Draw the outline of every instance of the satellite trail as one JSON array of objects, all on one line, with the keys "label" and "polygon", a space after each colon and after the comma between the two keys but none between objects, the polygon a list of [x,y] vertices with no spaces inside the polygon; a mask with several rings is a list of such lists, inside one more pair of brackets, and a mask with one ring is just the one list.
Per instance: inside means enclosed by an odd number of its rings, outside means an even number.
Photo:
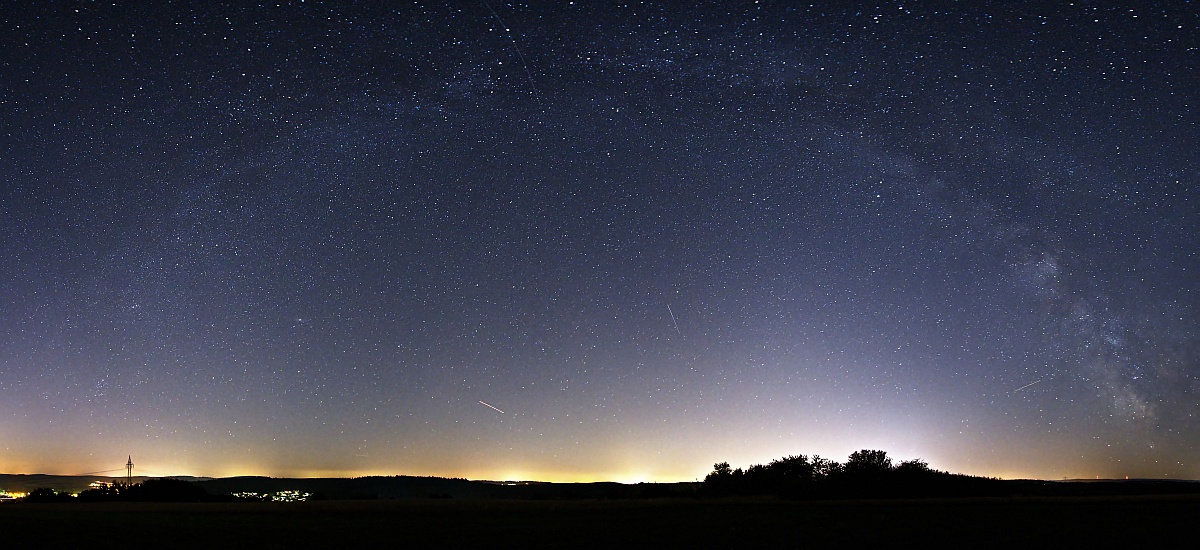
[{"label": "satellite trail", "polygon": [[1036,381],[1028,384],[1017,389],[1012,391],[1011,393],[1014,393],[1019,392],[1036,384],[1042,381],[1042,379],[1040,379]]},{"label": "satellite trail", "polygon": [[667,304],[667,308],[675,328],[678,334],[682,335],[679,326],[671,308],[669,304]]},{"label": "satellite trail", "polygon": [[500,413],[504,414],[504,411],[501,410],[496,407],[489,404],[480,400],[479,403],[492,409]]}]

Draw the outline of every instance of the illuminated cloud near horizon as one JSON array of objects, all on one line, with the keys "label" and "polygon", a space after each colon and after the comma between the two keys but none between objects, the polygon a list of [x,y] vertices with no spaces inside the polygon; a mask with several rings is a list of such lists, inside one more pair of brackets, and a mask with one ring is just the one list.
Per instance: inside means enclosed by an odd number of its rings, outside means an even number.
[{"label": "illuminated cloud near horizon", "polygon": [[392,11],[351,5],[185,6],[33,6],[3,23],[4,188],[0,189],[0,449],[0,471],[72,473],[120,468],[129,454],[145,473],[207,475],[437,475],[500,479],[665,481],[701,478],[717,461],[746,465],[802,452],[842,460],[852,451],[873,447],[950,471],[1021,477],[1200,477],[1198,296],[1196,90],[1186,85],[1196,44],[1196,15],[1178,8],[927,9],[899,4],[848,10],[733,3],[687,10],[656,6],[409,5]]}]

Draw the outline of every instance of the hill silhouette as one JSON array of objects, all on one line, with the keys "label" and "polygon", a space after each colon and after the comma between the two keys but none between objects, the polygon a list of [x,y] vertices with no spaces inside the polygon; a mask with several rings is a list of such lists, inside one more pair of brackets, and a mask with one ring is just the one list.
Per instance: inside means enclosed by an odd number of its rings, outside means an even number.
[{"label": "hill silhouette", "polygon": [[907,498],[1102,496],[1200,494],[1200,482],[1171,480],[1070,480],[1066,481],[1010,480],[964,475],[935,470],[919,459],[894,463],[884,450],[855,451],[844,464],[815,455],[793,455],[743,469],[731,467],[727,462],[718,463],[702,482],[621,484],[616,482],[560,483],[529,481],[481,481],[453,478],[406,476],[374,476],[351,478],[279,478],[252,476],[221,478],[139,478],[139,483],[127,484],[124,479],[89,476],[18,475],[0,474],[0,489],[30,494],[29,502],[201,502],[217,500],[393,500],[420,499],[529,500],[632,499],[675,497],[703,498],[765,496],[807,500],[884,499]]},{"label": "hill silhouette", "polygon": [[894,464],[883,450],[862,450],[851,454],[844,464],[817,456],[794,455],[775,460],[767,464],[734,469],[726,462],[717,463],[701,485],[701,496],[730,496],[773,495],[790,498],[813,499],[850,499],[1045,496],[1103,496],[1200,493],[1200,482],[1172,480],[1118,480],[1072,481],[1009,480],[950,473],[930,468],[926,462],[916,459]]}]

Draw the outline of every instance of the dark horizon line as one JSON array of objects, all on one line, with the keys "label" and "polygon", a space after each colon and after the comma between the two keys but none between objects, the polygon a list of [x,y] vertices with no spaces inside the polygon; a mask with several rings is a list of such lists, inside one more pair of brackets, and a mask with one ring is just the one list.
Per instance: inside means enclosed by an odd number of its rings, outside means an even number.
[{"label": "dark horizon line", "polygon": [[[608,480],[584,481],[574,481],[506,480],[476,479],[429,475],[396,474],[386,475],[370,475],[347,477],[334,476],[318,477],[305,477],[253,475],[218,476],[182,475],[133,475],[134,479],[178,479],[185,478],[205,480],[216,480],[246,478],[287,479],[342,479],[346,480],[368,478],[406,477],[457,480],[486,483],[526,483],[549,484],[576,484],[613,483],[625,485],[652,484],[666,485],[671,484],[693,483],[698,484],[703,483],[697,480],[689,481],[645,481],[632,483]],[[1027,478],[1005,478],[964,474],[957,474],[1007,481],[1025,481],[1058,483],[1063,482],[1075,483],[1092,482],[1142,482],[1147,481],[1164,482],[1200,483],[1200,479],[1136,477],[1116,478],[1073,478],[1051,479]],[[0,473],[0,476],[37,476],[75,478],[107,478],[116,480],[125,479],[123,475],[25,473]]]}]

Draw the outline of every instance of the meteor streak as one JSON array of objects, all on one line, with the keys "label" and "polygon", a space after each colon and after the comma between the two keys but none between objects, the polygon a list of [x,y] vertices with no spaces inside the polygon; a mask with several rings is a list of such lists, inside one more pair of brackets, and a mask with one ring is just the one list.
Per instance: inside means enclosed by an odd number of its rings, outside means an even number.
[{"label": "meteor streak", "polygon": [[498,408],[480,400],[479,403],[492,409],[502,414],[506,413]]},{"label": "meteor streak", "polygon": [[1040,379],[1035,381],[1010,392],[1011,393],[1015,393],[1021,391],[1038,383],[1042,381],[1042,379]]}]

